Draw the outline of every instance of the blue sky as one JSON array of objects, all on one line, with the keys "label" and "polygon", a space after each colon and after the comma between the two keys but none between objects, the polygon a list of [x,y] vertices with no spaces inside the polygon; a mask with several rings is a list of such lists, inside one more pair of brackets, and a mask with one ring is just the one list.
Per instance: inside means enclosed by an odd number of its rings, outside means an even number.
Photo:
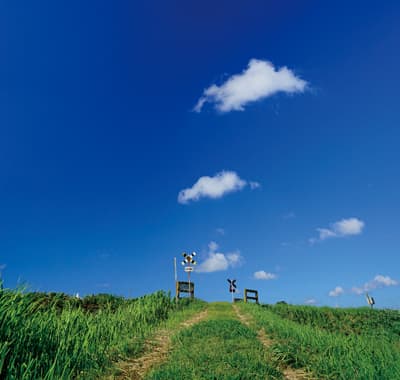
[{"label": "blue sky", "polygon": [[[301,304],[352,306],[366,305],[363,293],[369,290],[380,307],[400,307],[399,286],[400,142],[398,97],[400,57],[400,5],[396,2],[333,2],[329,4],[315,1],[191,2],[184,1],[112,2],[46,1],[39,3],[9,2],[0,4],[0,266],[6,286],[13,287],[24,281],[36,290],[86,294],[105,292],[134,297],[160,289],[174,290],[173,257],[181,258],[181,252],[197,251],[198,267],[193,276],[198,297],[208,300],[230,300],[226,278],[236,278],[239,289],[258,288],[262,302],[284,301]],[[181,266],[178,277],[186,279]]]}]

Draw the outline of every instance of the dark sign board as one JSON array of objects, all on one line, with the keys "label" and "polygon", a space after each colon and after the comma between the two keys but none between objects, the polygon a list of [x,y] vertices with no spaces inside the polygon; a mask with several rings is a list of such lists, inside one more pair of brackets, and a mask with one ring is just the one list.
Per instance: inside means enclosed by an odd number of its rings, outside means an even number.
[{"label": "dark sign board", "polygon": [[189,287],[189,282],[178,282],[178,288],[179,292],[189,293],[194,292],[194,283],[192,282],[190,282],[190,286]]}]

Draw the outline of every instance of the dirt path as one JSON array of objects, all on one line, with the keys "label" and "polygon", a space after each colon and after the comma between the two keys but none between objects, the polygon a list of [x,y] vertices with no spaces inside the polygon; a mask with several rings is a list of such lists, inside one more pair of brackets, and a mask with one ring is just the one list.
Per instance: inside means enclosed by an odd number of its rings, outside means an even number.
[{"label": "dirt path", "polygon": [[118,375],[110,378],[117,380],[139,380],[143,379],[145,375],[153,366],[158,365],[166,360],[170,349],[171,336],[175,334],[179,330],[189,327],[205,319],[208,313],[208,309],[205,309],[188,320],[181,323],[177,328],[172,331],[167,329],[162,329],[158,331],[151,340],[146,341],[143,355],[137,358],[122,362],[117,363]]},{"label": "dirt path", "polygon": [[[286,380],[310,380],[315,379],[311,375],[302,370],[286,367],[282,371],[284,375]],[[238,318],[241,322],[249,327],[254,327],[254,322],[250,315],[241,313],[239,308],[237,305],[233,305],[233,309],[234,309],[236,313]],[[259,341],[263,344],[265,348],[270,348],[273,342],[270,338],[268,338],[263,329],[260,329],[257,334]]]}]

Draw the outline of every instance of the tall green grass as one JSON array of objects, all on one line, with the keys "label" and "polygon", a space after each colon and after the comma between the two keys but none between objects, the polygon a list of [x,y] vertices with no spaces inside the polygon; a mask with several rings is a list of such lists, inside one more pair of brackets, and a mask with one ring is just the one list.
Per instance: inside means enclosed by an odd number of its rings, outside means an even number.
[{"label": "tall green grass", "polygon": [[60,300],[56,297],[57,302],[50,302],[43,308],[43,297],[36,299],[31,293],[3,290],[0,294],[0,379],[55,379],[59,380],[76,378],[89,379],[96,377],[114,360],[125,355],[133,355],[141,349],[144,338],[162,321],[168,318],[169,313],[177,307],[170,296],[163,292],[158,292],[138,299],[133,302],[121,302],[117,308],[115,304],[103,303],[101,308],[97,308],[95,312],[89,312],[73,303],[64,302],[60,308]]},{"label": "tall green grass", "polygon": [[302,324],[322,329],[331,332],[338,333],[342,333],[346,335],[355,335],[373,336],[377,339],[388,339],[392,341],[399,341],[400,337],[400,312],[396,310],[376,310],[368,308],[332,308],[326,307],[304,306],[284,305],[278,304],[273,306],[265,305],[269,310],[283,318]]},{"label": "tall green grass", "polygon": [[[346,335],[341,332],[326,331],[320,328],[316,328],[309,323],[305,324],[286,319],[266,308],[248,304],[239,306],[254,317],[259,327],[263,328],[274,340],[273,350],[277,359],[285,362],[289,365],[296,368],[305,368],[320,378],[331,379],[353,379],[366,380],[370,379],[389,380],[400,379],[400,352],[397,346],[383,336],[378,339],[374,336],[350,334]],[[323,325],[319,321],[318,326]]]}]

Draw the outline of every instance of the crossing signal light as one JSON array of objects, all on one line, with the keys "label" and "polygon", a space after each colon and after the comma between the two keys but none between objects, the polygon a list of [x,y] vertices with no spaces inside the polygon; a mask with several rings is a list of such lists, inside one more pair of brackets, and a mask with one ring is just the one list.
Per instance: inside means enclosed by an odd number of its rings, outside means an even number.
[{"label": "crossing signal light", "polygon": [[184,252],[182,255],[183,255],[184,259],[181,263],[183,265],[196,265],[197,263],[195,259],[194,261],[194,257],[196,256],[196,254],[195,252],[192,252],[192,254],[188,254]]}]

